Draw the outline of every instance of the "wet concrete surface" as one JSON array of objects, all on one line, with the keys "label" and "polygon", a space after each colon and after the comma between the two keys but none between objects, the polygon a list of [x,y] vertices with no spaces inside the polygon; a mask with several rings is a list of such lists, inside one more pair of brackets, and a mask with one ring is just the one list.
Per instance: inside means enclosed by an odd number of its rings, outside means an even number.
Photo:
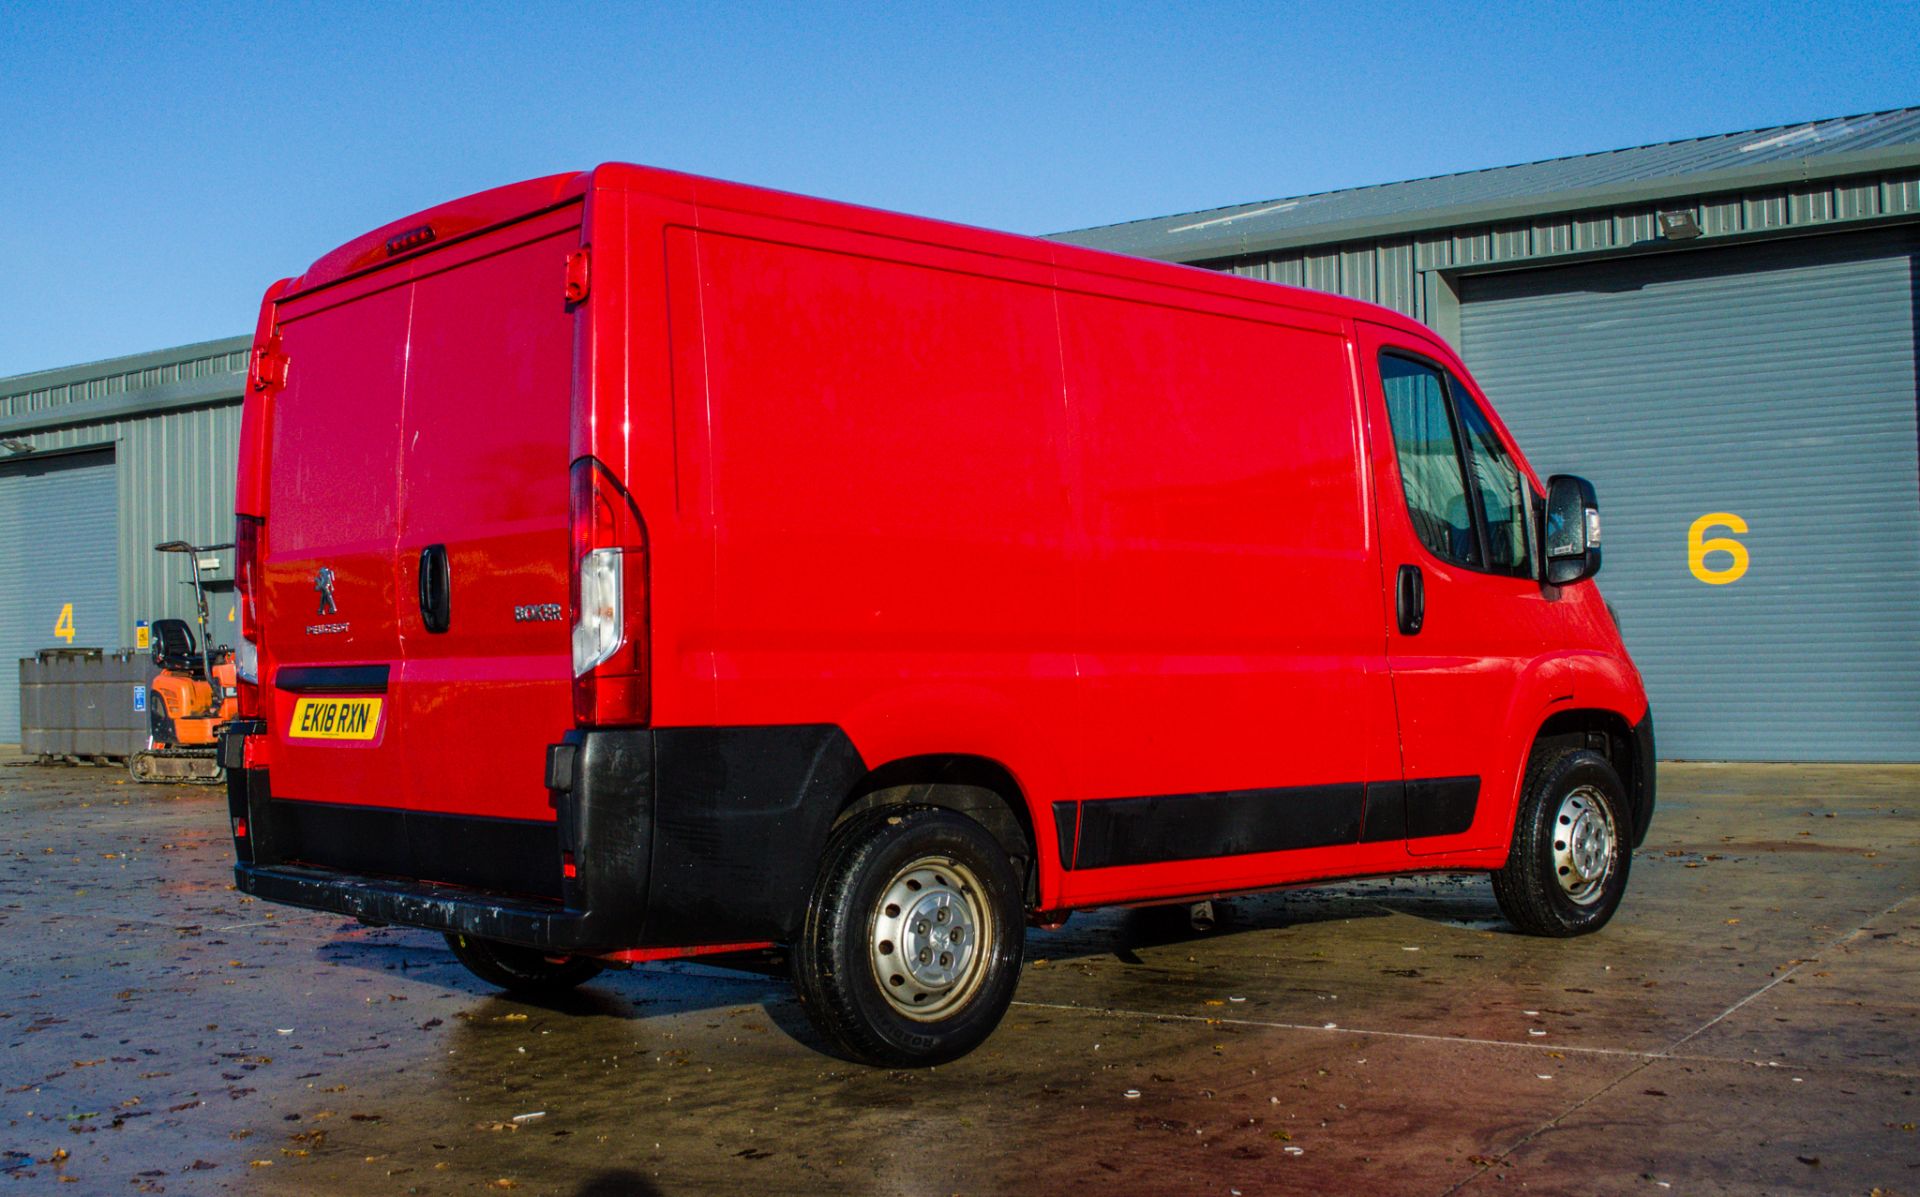
[{"label": "wet concrete surface", "polygon": [[1484,877],[1369,881],[1226,902],[1216,931],[1194,934],[1182,911],[1102,911],[1030,937],[1016,1006],[986,1047],[959,1063],[919,1072],[872,1070],[826,1055],[779,976],[679,963],[608,974],[565,1001],[540,1006],[494,995],[457,964],[435,935],[357,925],[256,902],[232,890],[223,797],[209,788],[124,785],[114,770],[0,766],[0,1192],[685,1194],[818,1193],[1920,1193],[1920,768],[1662,766],[1662,807],[1613,925],[1577,942],[1527,939],[1505,928]]}]

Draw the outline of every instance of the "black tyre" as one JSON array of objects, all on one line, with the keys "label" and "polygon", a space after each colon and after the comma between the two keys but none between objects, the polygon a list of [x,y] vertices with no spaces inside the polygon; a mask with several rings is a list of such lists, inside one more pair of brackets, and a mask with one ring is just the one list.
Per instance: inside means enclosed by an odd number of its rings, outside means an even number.
[{"label": "black tyre", "polygon": [[1631,854],[1631,818],[1620,777],[1605,757],[1587,750],[1567,750],[1531,761],[1518,812],[1509,862],[1493,875],[1494,891],[1501,910],[1517,929],[1532,936],[1568,937],[1590,933],[1604,927],[1617,909],[1627,884]]},{"label": "black tyre", "polygon": [[446,939],[456,958],[480,979],[509,992],[531,996],[550,995],[567,991],[598,975],[605,967],[593,959],[577,957],[553,959],[534,949],[457,934],[447,934]]},{"label": "black tyre", "polygon": [[852,1059],[883,1066],[926,1066],[957,1058],[980,1044],[998,1024],[1014,996],[1024,944],[1024,913],[1018,877],[999,842],[978,823],[954,812],[932,808],[894,808],[867,813],[844,824],[830,838],[800,938],[791,951],[793,977],[807,1015],[821,1034]]}]

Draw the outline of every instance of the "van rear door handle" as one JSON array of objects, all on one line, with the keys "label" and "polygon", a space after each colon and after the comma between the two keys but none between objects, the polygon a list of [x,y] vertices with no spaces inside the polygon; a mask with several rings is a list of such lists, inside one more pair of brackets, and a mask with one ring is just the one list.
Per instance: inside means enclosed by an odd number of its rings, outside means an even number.
[{"label": "van rear door handle", "polygon": [[1420,633],[1424,620],[1424,581],[1422,572],[1418,566],[1411,564],[1404,564],[1399,567],[1396,588],[1396,611],[1398,627],[1401,634],[1410,636]]},{"label": "van rear door handle", "polygon": [[431,633],[445,633],[450,625],[451,593],[450,566],[445,544],[434,544],[422,550],[419,565],[418,598],[422,619],[427,631]]}]

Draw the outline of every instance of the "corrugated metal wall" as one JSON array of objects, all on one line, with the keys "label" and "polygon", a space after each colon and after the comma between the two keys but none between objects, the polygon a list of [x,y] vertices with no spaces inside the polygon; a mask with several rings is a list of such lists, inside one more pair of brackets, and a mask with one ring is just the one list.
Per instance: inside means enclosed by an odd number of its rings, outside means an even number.
[{"label": "corrugated metal wall", "polygon": [[[1915,226],[1495,274],[1465,279],[1462,330],[1466,356],[1538,472],[1584,474],[1597,485],[1606,524],[1604,594],[1615,605],[1656,712],[1663,756],[1749,760],[1920,761],[1920,457],[1916,457]],[[1690,550],[1690,531],[1699,521],[1699,541],[1728,537],[1739,549]]]},{"label": "corrugated metal wall", "polygon": [[50,647],[117,647],[112,639],[123,620],[116,608],[115,463],[111,450],[0,462],[0,742],[19,742],[18,660]]},{"label": "corrugated metal wall", "polygon": [[1692,209],[1706,239],[1726,235],[1837,226],[1856,221],[1920,216],[1920,171],[1815,182],[1791,189],[1775,189],[1618,209],[1552,215],[1522,222],[1454,228],[1398,238],[1363,241],[1194,263],[1259,279],[1329,291],[1377,303],[1423,320],[1452,337],[1454,313],[1428,312],[1434,291],[1424,283],[1424,272],[1533,261],[1560,255],[1621,249],[1656,239],[1655,212]]},{"label": "corrugated metal wall", "polygon": [[[192,616],[193,604],[184,557],[156,554],[152,547],[163,540],[224,541],[231,540],[241,390],[247,358],[246,339],[239,338],[0,380],[0,428],[11,418],[58,414],[58,408],[73,404],[78,417],[97,401],[138,400],[143,392],[192,380],[212,381],[214,397],[199,405],[6,433],[7,439],[28,442],[36,453],[90,446],[111,447],[115,453],[119,636],[99,638],[101,648],[133,647],[135,620]],[[231,593],[213,595],[217,640],[230,640]],[[30,520],[26,526],[0,529],[0,537],[40,535]]]},{"label": "corrugated metal wall", "polygon": [[86,365],[0,379],[0,420],[50,410],[66,404],[109,398],[187,380],[238,375],[246,369],[249,339],[242,337],[202,343]]}]

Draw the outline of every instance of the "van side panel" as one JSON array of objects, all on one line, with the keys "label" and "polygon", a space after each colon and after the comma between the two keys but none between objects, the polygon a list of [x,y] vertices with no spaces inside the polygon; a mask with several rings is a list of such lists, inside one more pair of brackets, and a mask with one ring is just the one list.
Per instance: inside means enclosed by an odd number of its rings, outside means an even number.
[{"label": "van side panel", "polygon": [[1381,622],[1379,569],[1362,473],[1362,445],[1344,335],[1284,323],[1284,313],[1202,311],[1190,296],[1096,294],[1062,290],[1060,311],[1068,394],[1076,422],[1087,541],[1079,664],[1083,689],[1080,832],[1068,896],[1188,894],[1335,868],[1368,851],[1388,862],[1402,851],[1397,841],[1361,845],[1367,784],[1401,780]]},{"label": "van side panel", "polygon": [[703,633],[713,655],[719,724],[828,723],[842,727],[869,766],[923,753],[970,752],[1011,765],[1030,801],[1047,802],[1070,791],[1060,736],[1072,734],[1074,594],[1064,424],[1051,296],[1047,288],[966,271],[967,255],[875,239],[858,254],[765,239],[788,230],[763,228],[760,236],[673,231],[669,239],[696,240],[700,309],[670,315],[676,347],[698,324],[706,386],[674,384],[691,491],[704,504],[714,539],[712,618]]}]

